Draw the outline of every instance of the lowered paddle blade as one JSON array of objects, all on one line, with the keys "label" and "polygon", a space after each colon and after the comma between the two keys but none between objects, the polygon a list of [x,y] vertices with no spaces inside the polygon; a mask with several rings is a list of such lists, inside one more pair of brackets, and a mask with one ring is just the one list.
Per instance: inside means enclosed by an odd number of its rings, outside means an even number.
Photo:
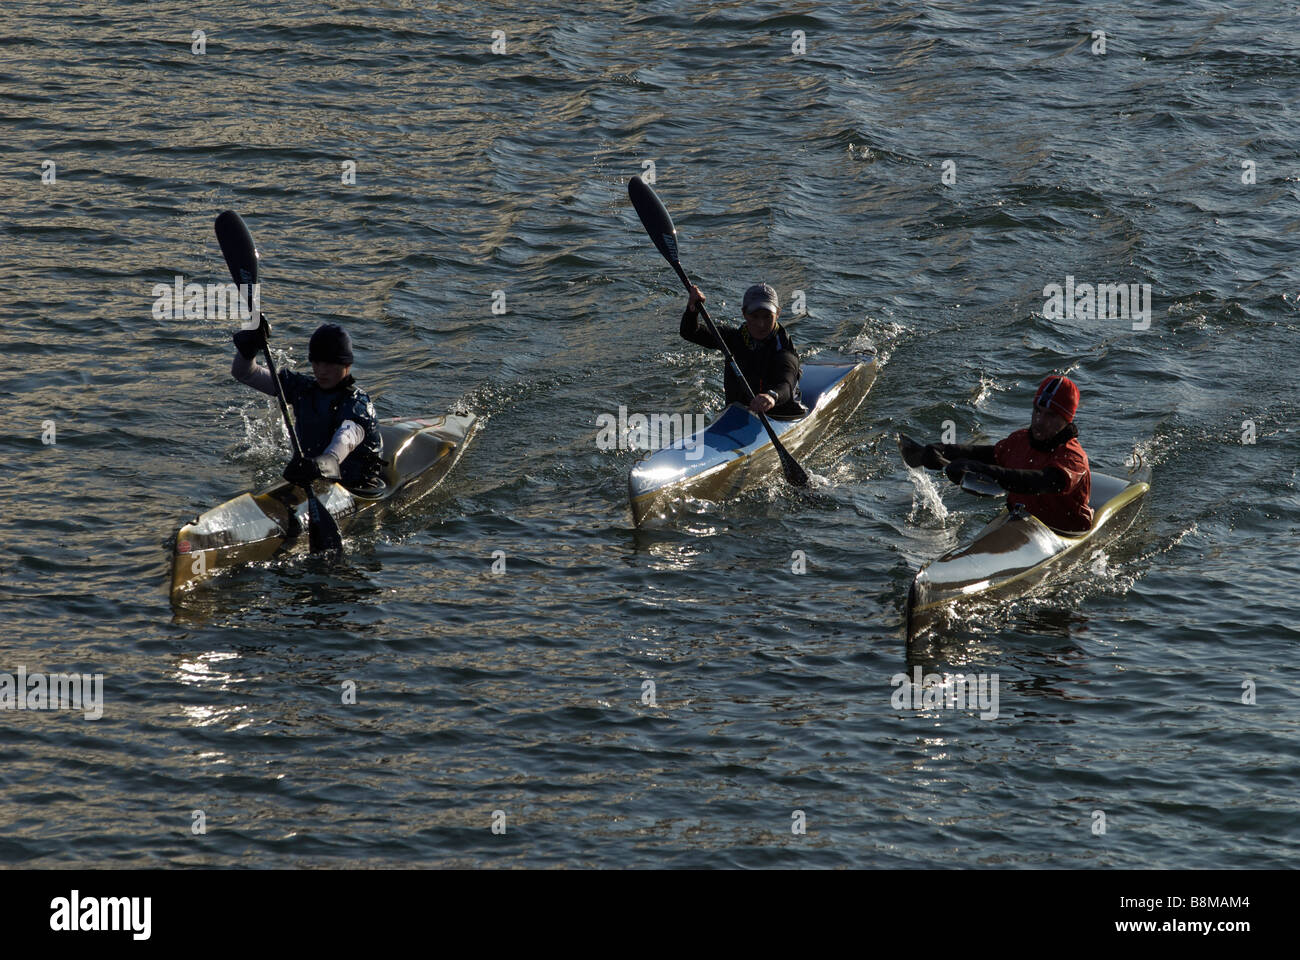
[{"label": "lowered paddle blade", "polygon": [[342,538],[335,519],[318,499],[311,487],[307,485],[309,525],[309,548],[312,553],[342,551]]},{"label": "lowered paddle blade", "polygon": [[968,470],[963,473],[961,487],[963,491],[980,496],[991,497],[1002,496],[1005,492],[1000,486],[987,477]]},{"label": "lowered paddle blade", "polygon": [[783,446],[776,444],[776,448],[780,456],[785,478],[792,486],[805,487],[809,486],[809,478],[805,470],[794,459]]},{"label": "lowered paddle blade", "polygon": [[675,226],[666,208],[652,189],[638,175],[629,180],[628,189],[630,199],[645,229],[657,248],[669,263],[678,264],[679,254]]}]

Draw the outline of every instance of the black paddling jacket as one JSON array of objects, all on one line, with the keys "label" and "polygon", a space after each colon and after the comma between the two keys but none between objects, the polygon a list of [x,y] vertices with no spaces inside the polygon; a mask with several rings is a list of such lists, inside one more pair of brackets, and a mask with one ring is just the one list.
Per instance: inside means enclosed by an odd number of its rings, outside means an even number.
[{"label": "black paddling jacket", "polygon": [[383,482],[383,447],[374,406],[367,394],[359,388],[351,374],[331,390],[322,390],[314,377],[282,369],[279,373],[286,399],[293,407],[297,432],[305,457],[312,458],[323,453],[344,421],[350,420],[358,424],[365,433],[364,440],[339,464],[342,483],[349,488],[377,486]]},{"label": "black paddling jacket", "polygon": [[[802,406],[799,384],[801,369],[799,358],[790,336],[778,321],[772,334],[764,341],[754,341],[743,321],[738,329],[718,323],[719,332],[755,394],[766,392],[775,397],[775,407],[769,412],[776,416],[799,416],[808,411]],[[679,332],[684,339],[709,349],[720,350],[718,343],[706,325],[701,322],[699,315],[688,310],[683,315]],[[749,399],[743,386],[737,379],[730,364],[725,364],[724,383],[726,401],[748,405]]]}]

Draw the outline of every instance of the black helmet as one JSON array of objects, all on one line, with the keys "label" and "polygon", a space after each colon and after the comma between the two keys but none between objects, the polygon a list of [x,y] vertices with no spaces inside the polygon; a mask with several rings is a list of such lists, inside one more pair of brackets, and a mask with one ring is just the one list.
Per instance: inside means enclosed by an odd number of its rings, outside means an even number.
[{"label": "black helmet", "polygon": [[350,336],[337,324],[324,324],[316,330],[310,338],[309,349],[309,361],[314,362],[326,362],[350,366],[354,361]]}]

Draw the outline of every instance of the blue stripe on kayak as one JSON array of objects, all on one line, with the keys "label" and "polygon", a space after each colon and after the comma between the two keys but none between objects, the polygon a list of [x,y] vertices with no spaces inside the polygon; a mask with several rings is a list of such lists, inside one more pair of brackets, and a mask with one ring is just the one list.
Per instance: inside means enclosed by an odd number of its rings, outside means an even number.
[{"label": "blue stripe on kayak", "polygon": [[[684,449],[661,450],[651,454],[634,467],[630,478],[638,495],[674,482],[687,474],[698,474],[734,458],[736,452],[749,453],[770,442],[759,420],[738,404],[730,404],[716,421],[704,430],[702,436],[704,451],[700,459],[686,460]],[[809,363],[803,367],[800,383],[804,404],[815,412],[826,393],[845,378],[856,367],[854,363],[839,364]],[[780,437],[800,421],[770,420],[774,431]],[[860,362],[871,362],[869,357]]]}]

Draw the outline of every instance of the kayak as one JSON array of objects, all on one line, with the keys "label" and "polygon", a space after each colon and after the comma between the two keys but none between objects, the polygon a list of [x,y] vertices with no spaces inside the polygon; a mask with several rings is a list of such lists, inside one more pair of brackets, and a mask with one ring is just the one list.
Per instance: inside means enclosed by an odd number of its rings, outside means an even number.
[{"label": "kayak", "polygon": [[[684,443],[652,452],[637,462],[629,475],[629,495],[633,519],[637,525],[670,501],[688,496],[703,500],[722,501],[779,471],[779,458],[761,422],[740,403],[730,403],[718,419]],[[868,355],[855,362],[809,361],[803,364],[800,382],[803,403],[810,411],[797,419],[769,418],[774,432],[793,457],[806,453],[857,410],[873,383],[877,372],[877,359]]]},{"label": "kayak", "polygon": [[[307,543],[307,501],[302,489],[283,481],[257,494],[245,493],[207,511],[178,530],[173,553],[171,595],[173,602],[197,581],[221,569],[264,560]],[[315,487],[320,502],[336,520],[342,532],[362,515],[381,516],[430,492],[445,478],[465,449],[477,425],[475,416],[438,415],[421,418],[387,418],[380,421],[385,456],[389,461],[385,486],[372,494],[353,492],[338,483],[317,480]]]},{"label": "kayak", "polygon": [[908,642],[933,625],[955,602],[972,599],[1009,598],[1026,592],[1048,577],[1085,558],[1090,549],[1099,548],[1122,534],[1132,524],[1150,487],[1147,482],[1126,480],[1092,471],[1090,504],[1095,514],[1091,529],[1080,534],[1056,531],[1018,506],[1004,512],[968,543],[921,567],[909,590],[906,613]]}]

